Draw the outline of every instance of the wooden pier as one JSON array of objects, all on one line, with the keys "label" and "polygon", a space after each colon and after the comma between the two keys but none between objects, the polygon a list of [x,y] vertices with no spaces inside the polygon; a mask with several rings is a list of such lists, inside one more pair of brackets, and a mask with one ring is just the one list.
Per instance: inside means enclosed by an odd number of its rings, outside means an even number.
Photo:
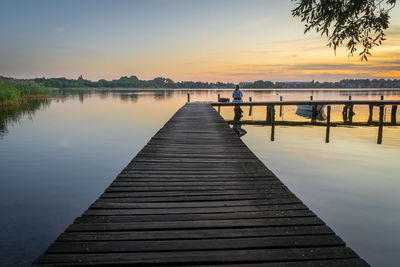
[{"label": "wooden pier", "polygon": [[[280,121],[280,122],[275,121],[275,106],[279,106],[280,110],[279,112],[280,118],[282,115],[282,106],[309,106],[310,108],[311,124],[317,126],[327,126],[325,141],[329,144],[329,128],[332,126],[344,125],[361,126],[378,126],[378,131],[377,144],[382,144],[383,127],[384,125],[391,126],[397,125],[397,109],[400,104],[400,100],[384,100],[384,96],[381,96],[380,100],[352,100],[352,96],[349,96],[348,100],[314,100],[312,95],[309,100],[289,100],[283,101],[283,97],[281,95],[279,101],[265,101],[253,102],[250,96],[248,102],[220,102],[220,95],[218,95],[218,102],[208,102],[209,104],[218,108],[218,113],[220,113],[221,106],[233,106],[238,107],[245,106],[249,106],[249,116],[251,116],[253,106],[266,106],[266,121],[241,121],[240,124],[267,125],[271,125],[271,141],[274,141],[274,133],[275,125],[298,126],[309,125],[309,123],[301,122]],[[369,105],[369,115],[368,122],[364,123],[353,123],[354,109],[355,105]],[[343,109],[342,114],[344,123],[330,123],[331,105],[343,105]],[[327,105],[327,116],[329,119],[326,124],[322,124],[316,121],[319,113],[317,107]],[[390,123],[384,123],[384,113],[385,106],[391,105],[391,118]],[[372,119],[374,106],[379,107],[379,121],[375,123]],[[230,124],[234,124],[238,122],[229,121]],[[190,98],[188,94],[188,102]]]},{"label": "wooden pier", "polygon": [[352,250],[320,219],[301,202],[246,146],[211,105],[192,103],[181,108],[149,142],[117,177],[101,196],[57,238],[43,254],[35,260],[34,266],[107,265],[152,266],[275,266],[370,266]]}]

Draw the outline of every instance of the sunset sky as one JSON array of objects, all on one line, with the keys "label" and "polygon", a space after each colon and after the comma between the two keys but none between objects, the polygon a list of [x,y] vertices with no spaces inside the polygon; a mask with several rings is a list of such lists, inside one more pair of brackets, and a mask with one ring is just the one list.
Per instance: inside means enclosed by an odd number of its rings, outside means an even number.
[{"label": "sunset sky", "polygon": [[290,11],[295,5],[289,0],[211,0],[194,0],[88,1],[37,0],[33,1],[2,0],[0,22],[0,75],[21,78],[44,77],[61,77],[76,78],[80,75],[87,79],[116,79],[122,76],[136,75],[141,79],[150,79],[161,76],[171,78],[175,81],[189,80],[210,81],[251,81],[259,79],[277,81],[335,81],[345,78],[400,78],[400,6],[392,9],[390,29],[387,33],[387,39],[382,46],[373,50],[373,55],[368,62],[360,62],[358,57],[348,58],[346,49],[340,49],[335,56],[331,48],[326,47],[327,40],[316,34],[303,34],[304,26],[297,18],[293,18]]}]

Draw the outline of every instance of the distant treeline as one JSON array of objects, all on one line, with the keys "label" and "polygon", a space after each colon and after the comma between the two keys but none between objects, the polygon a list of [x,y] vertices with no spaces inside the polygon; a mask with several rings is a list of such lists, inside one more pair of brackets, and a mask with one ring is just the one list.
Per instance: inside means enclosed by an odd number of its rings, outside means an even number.
[{"label": "distant treeline", "polygon": [[199,88],[234,88],[235,85],[232,83],[224,83],[218,82],[214,83],[202,82],[185,81],[179,82],[175,82],[168,78],[164,78],[160,77],[150,80],[141,80],[134,76],[127,77],[125,76],[117,80],[112,80],[110,81],[102,79],[96,82],[84,79],[81,75],[78,79],[56,78],[38,78],[34,79],[34,81],[47,87],[58,88],[81,88],[85,87],[98,88],[188,88],[192,89]]},{"label": "distant treeline", "polygon": [[[216,83],[187,81],[175,82],[172,79],[159,77],[151,80],[141,80],[134,76],[127,77],[125,76],[118,79],[109,81],[102,79],[96,82],[87,80],[81,76],[77,79],[57,78],[37,78],[33,80],[42,86],[54,88],[82,88],[86,87],[95,88],[183,88],[194,89],[227,88],[234,88],[236,84],[232,83],[214,82]],[[400,80],[378,79],[347,79],[337,82],[318,82],[313,81],[309,82],[275,82],[259,80],[252,82],[243,82],[239,83],[242,88],[258,88],[262,89],[271,88],[400,88]]]},{"label": "distant treeline", "polygon": [[[0,91],[0,98],[5,94],[9,96],[17,92],[26,93],[44,92],[44,88],[58,88],[62,89],[67,88],[145,88],[166,89],[170,88],[191,89],[205,89],[234,88],[236,84],[232,83],[214,82],[215,83],[187,81],[175,82],[172,79],[159,77],[151,80],[140,80],[137,76],[123,77],[110,81],[102,79],[97,81],[86,80],[80,75],[78,79],[58,78],[38,78],[27,80],[23,80],[7,78],[0,76]],[[346,79],[338,82],[320,82],[316,81],[306,82],[276,82],[259,80],[252,82],[242,82],[238,84],[245,89],[252,89],[257,88],[261,89],[298,88],[400,88],[400,79],[391,80],[387,79]],[[8,90],[11,88],[16,88],[19,90]]]},{"label": "distant treeline", "polygon": [[[391,80],[389,79],[344,79],[338,82],[315,82],[314,80],[310,82],[275,82],[275,88],[400,88],[400,79]],[[254,84],[250,85],[254,87]]]}]

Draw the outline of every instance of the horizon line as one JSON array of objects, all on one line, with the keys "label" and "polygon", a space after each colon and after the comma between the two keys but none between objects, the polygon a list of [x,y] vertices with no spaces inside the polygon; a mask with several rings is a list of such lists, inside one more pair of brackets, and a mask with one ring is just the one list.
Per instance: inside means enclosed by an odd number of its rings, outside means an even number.
[{"label": "horizon line", "polygon": [[128,76],[124,75],[117,78],[108,80],[103,78],[97,80],[89,79],[84,78],[82,74],[76,78],[69,78],[65,76],[57,77],[46,77],[46,76],[30,78],[17,78],[8,76],[4,76],[0,74],[0,78],[6,78],[11,79],[22,80],[47,79],[59,79],[78,80],[82,76],[82,79],[92,82],[98,82],[101,80],[109,81],[118,80],[125,77],[128,78],[135,77],[139,79],[137,80],[144,81],[151,81],[158,78],[169,79],[173,81],[174,83],[187,82],[213,83],[222,83],[229,84],[227,83],[239,85],[241,83],[250,83],[260,81],[278,83],[313,83],[311,82],[318,83],[334,83],[339,82],[345,80],[384,80],[391,81],[400,80],[400,79],[386,79],[382,77],[376,78],[358,78],[360,79],[352,78],[343,78],[339,80],[331,81],[321,81],[313,79],[308,81],[292,81],[290,80],[284,81],[262,80],[262,79],[246,81],[234,82],[230,81],[226,82],[221,81],[209,82],[211,81],[189,80],[185,80],[175,81],[172,79],[167,77],[157,76],[152,79],[146,79],[142,80],[136,75],[132,75]]}]

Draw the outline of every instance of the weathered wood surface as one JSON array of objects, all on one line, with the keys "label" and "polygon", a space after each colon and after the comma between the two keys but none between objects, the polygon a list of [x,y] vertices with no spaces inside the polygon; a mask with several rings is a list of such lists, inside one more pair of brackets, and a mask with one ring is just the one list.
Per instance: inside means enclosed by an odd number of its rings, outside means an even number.
[{"label": "weathered wood surface", "polygon": [[211,106],[206,104],[187,104],[176,113],[136,156],[97,200],[61,234],[42,256],[36,259],[33,265],[42,266],[97,265],[178,266],[369,266],[361,259],[320,219],[311,211],[254,155]]}]

